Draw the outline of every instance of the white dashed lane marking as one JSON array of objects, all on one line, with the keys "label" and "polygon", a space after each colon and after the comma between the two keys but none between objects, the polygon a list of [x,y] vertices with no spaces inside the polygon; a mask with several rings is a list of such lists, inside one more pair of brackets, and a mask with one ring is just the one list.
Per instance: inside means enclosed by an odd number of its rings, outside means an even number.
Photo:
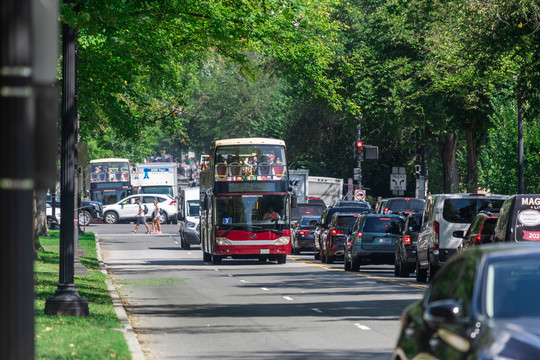
[{"label": "white dashed lane marking", "polygon": [[353,324],[357,327],[362,330],[372,330],[369,327],[358,323],[355,323],[357,324]]},{"label": "white dashed lane marking", "polygon": [[315,308],[310,309],[318,313],[323,313],[323,311],[319,310],[321,309]]},{"label": "white dashed lane marking", "polygon": [[265,287],[261,287],[260,289],[264,291],[269,291],[269,289]]},{"label": "white dashed lane marking", "polygon": [[290,301],[294,301],[294,299],[288,296],[283,296],[284,299]]}]

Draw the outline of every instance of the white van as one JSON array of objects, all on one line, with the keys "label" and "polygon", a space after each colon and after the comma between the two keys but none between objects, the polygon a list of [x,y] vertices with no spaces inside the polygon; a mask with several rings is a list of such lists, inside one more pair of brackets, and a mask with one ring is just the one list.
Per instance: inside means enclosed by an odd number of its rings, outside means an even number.
[{"label": "white van", "polygon": [[182,249],[189,249],[192,244],[200,244],[200,221],[199,217],[200,191],[200,187],[191,187],[182,189],[180,196],[180,207],[178,217],[178,221],[180,225],[180,229],[179,230]]},{"label": "white van", "polygon": [[422,225],[418,238],[417,245],[416,276],[417,282],[425,282],[433,277],[437,270],[446,262],[448,258],[456,252],[463,239],[463,233],[467,231],[472,221],[479,212],[485,210],[499,210],[503,203],[508,197],[507,195],[479,194],[438,194],[430,196],[425,200]]}]

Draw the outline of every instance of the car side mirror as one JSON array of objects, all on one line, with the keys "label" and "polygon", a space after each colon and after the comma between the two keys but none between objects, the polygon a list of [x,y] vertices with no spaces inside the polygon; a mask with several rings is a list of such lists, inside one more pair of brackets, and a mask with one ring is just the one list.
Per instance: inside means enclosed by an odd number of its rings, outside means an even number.
[{"label": "car side mirror", "polygon": [[452,235],[454,236],[452,237],[460,238],[464,238],[464,234],[465,234],[463,230],[458,230],[460,231],[454,231]]},{"label": "car side mirror", "polygon": [[437,325],[444,323],[457,323],[461,322],[462,318],[462,308],[460,304],[456,301],[452,299],[448,299],[446,300],[434,301],[427,306],[423,316],[425,321],[432,326]]}]

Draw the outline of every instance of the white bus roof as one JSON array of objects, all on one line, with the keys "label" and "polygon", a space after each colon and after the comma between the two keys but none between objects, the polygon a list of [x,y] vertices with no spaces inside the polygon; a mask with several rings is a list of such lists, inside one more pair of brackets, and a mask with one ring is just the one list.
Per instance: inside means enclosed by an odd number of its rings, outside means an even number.
[{"label": "white bus roof", "polygon": [[229,139],[217,140],[215,143],[216,146],[237,145],[248,145],[252,144],[257,145],[280,145],[285,146],[285,142],[282,140],[266,138],[232,138],[234,139]]},{"label": "white bus roof", "polygon": [[101,159],[95,159],[90,161],[91,164],[94,163],[113,162],[128,162],[129,164],[129,159],[119,158],[105,158]]}]

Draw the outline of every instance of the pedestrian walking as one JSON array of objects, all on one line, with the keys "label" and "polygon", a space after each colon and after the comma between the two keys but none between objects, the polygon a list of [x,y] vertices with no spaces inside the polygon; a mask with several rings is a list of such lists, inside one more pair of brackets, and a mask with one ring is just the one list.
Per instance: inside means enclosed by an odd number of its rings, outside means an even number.
[{"label": "pedestrian walking", "polygon": [[153,202],[154,206],[154,210],[152,216],[152,227],[153,229],[151,233],[160,234],[162,233],[161,228],[161,222],[160,224],[161,218],[160,209],[158,204],[158,200],[156,199],[155,198]]},{"label": "pedestrian walking", "polygon": [[144,224],[147,230],[146,234],[150,233],[150,230],[148,225],[146,222],[146,216],[144,212],[144,208],[142,204],[141,203],[140,198],[136,198],[135,201],[138,206],[138,212],[136,216],[136,226],[134,230],[133,229],[133,233],[136,233],[138,229],[140,224]]}]

